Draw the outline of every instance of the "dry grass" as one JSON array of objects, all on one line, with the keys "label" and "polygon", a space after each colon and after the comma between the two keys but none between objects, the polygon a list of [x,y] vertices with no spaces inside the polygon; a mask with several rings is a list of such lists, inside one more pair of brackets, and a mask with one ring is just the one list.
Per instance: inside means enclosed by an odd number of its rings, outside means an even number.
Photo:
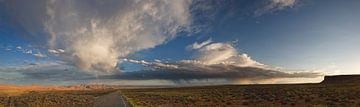
[{"label": "dry grass", "polygon": [[[122,89],[119,91],[128,101],[130,103],[135,106],[146,107],[148,106],[153,107],[163,106],[164,107],[179,107],[190,106],[202,107],[225,106],[229,107],[250,106],[261,106],[259,107],[268,106],[272,107],[285,106],[285,107],[292,106],[299,107],[310,106],[308,107],[317,106],[323,107],[324,106],[351,107],[360,107],[360,85],[352,84],[331,85],[321,84],[310,84],[306,85],[245,85],[241,86],[239,85],[196,87],[172,88],[142,89]],[[77,90],[37,91],[27,91],[5,90],[0,90],[0,107],[4,106],[5,107],[26,106],[35,107],[43,106],[48,107],[52,106],[85,107],[92,106],[97,97],[119,90]]]},{"label": "dry grass", "polygon": [[0,96],[18,96],[23,94],[27,92],[28,91],[22,90],[6,90],[2,89],[4,90],[0,90]]},{"label": "dry grass", "polygon": [[[73,91],[68,90],[64,90],[62,91],[29,91],[23,92],[23,93],[16,96],[0,96],[0,107],[2,106],[9,107],[19,107],[17,106],[24,107],[54,107],[54,106],[58,107],[62,107],[66,106],[71,107],[86,107],[93,106],[93,103],[96,98],[96,97],[107,94],[114,91],[115,90],[71,90]],[[10,94],[15,93],[18,91],[3,91],[3,93]]]},{"label": "dry grass", "polygon": [[360,85],[317,85],[263,85],[241,86],[218,86],[200,87],[178,88],[145,89],[132,89],[122,90],[122,92],[130,103],[135,106],[204,106],[202,107],[211,106],[231,106],[235,107],[242,106],[298,106],[302,107],[305,106],[343,106],[341,107],[350,106],[360,106]]}]

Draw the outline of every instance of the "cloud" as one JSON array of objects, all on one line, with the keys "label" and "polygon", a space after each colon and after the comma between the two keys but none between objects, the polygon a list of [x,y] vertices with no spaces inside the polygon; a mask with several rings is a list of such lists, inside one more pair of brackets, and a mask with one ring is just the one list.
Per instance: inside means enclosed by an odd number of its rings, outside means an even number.
[{"label": "cloud", "polygon": [[61,54],[65,52],[65,50],[61,49],[48,49],[48,52],[52,54]]},{"label": "cloud", "polygon": [[145,80],[160,79],[176,81],[187,80],[217,79],[223,79],[234,82],[238,83],[242,83],[246,81],[249,83],[270,83],[270,81],[282,78],[314,78],[323,76],[322,72],[311,72],[305,71],[291,72],[283,71],[280,69],[263,64],[260,63],[252,59],[246,54],[242,54],[238,52],[231,44],[227,43],[211,43],[198,49],[197,55],[194,59],[190,60],[182,60],[172,63],[151,62],[126,59],[123,61],[140,64],[152,68],[146,70],[134,72],[128,72],[121,75],[109,76],[103,78],[115,78],[135,80]]},{"label": "cloud", "polygon": [[270,0],[264,7],[259,9],[255,11],[255,15],[258,16],[262,15],[266,13],[269,13],[281,10],[288,8],[292,8],[297,2],[297,0]]},{"label": "cloud", "polygon": [[128,72],[124,74],[119,75],[120,79],[156,79],[177,80],[181,80],[204,79],[215,79],[213,78],[222,79],[234,80],[247,79],[260,79],[283,78],[296,78],[300,77],[311,78],[321,76],[321,74],[313,72],[302,72],[288,73],[273,69],[269,69],[253,67],[243,67],[231,65],[221,64],[210,65],[206,65],[198,63],[188,63],[190,62],[184,63],[184,62],[172,64],[165,64],[153,63],[147,62],[150,64],[146,65],[152,67],[155,69],[135,72]]},{"label": "cloud", "polygon": [[[48,33],[48,37],[41,37],[40,40],[47,39],[48,45],[48,56],[62,54],[58,56],[68,64],[72,64],[83,70],[90,71],[87,73],[79,73],[71,65],[57,64],[49,65],[36,63],[30,64],[28,69],[19,69],[21,73],[31,78],[62,80],[73,80],[80,76],[79,79],[83,80],[96,78],[89,76],[94,71],[101,71],[105,74],[110,71],[117,72],[113,75],[100,75],[99,79],[150,80],[162,79],[174,81],[183,80],[222,79],[234,81],[249,82],[271,80],[278,78],[309,78],[321,76],[321,73],[313,72],[289,72],[274,68],[256,61],[246,54],[238,52],[230,43],[214,43],[211,39],[201,42],[197,42],[187,47],[197,52],[193,59],[170,62],[158,60],[151,62],[139,60],[126,59],[128,55],[142,50],[152,48],[162,44],[176,37],[178,33],[187,32],[199,32],[206,29],[202,28],[210,28],[211,21],[216,19],[216,16],[222,6],[222,1],[217,1],[209,2],[205,0],[177,0],[173,1],[163,0],[111,0],[107,1],[91,0],[46,0],[20,1],[8,0],[3,3],[10,7],[13,7],[9,13],[16,13],[12,19],[17,21],[25,30],[33,34],[35,32],[43,32]],[[264,7],[254,12],[258,15],[294,7],[297,1],[293,0],[269,0]],[[118,73],[115,66],[124,61],[140,64],[149,67],[140,71]],[[39,58],[47,57],[47,55],[39,52],[35,54],[30,50],[25,52],[31,54]],[[202,24],[199,29],[195,28],[193,20],[197,20],[196,24]],[[193,19],[193,14],[198,15]]]},{"label": "cloud", "polygon": [[95,75],[90,73],[91,72],[85,72],[77,70],[76,69],[75,67],[65,62],[59,61],[47,61],[45,62],[28,62],[22,65],[10,66],[4,66],[0,67],[0,79],[7,79],[3,81],[5,82],[3,83],[9,83],[14,84],[12,83],[21,84],[28,84],[37,83],[47,85],[52,85],[69,84],[67,83],[73,84],[86,83],[86,81],[90,80],[94,80],[96,79]]},{"label": "cloud", "polygon": [[[316,79],[323,76],[321,72],[310,71],[288,72],[280,70],[274,69],[270,69],[254,67],[242,67],[231,65],[222,64],[210,65],[206,65],[198,63],[184,63],[180,62],[176,63],[168,63],[146,62],[141,61],[143,65],[152,68],[139,71],[131,72],[125,72],[121,74],[117,75],[108,75],[100,76],[97,78],[102,79],[129,80],[137,81],[152,80],[164,80],[168,81],[173,82],[178,85],[182,85],[197,84],[197,81],[206,81],[201,83],[202,85],[211,83],[218,84],[262,84],[277,83],[275,84],[284,83],[296,83],[321,82]],[[298,80],[294,82],[293,80],[299,78],[304,78]],[[213,83],[219,80],[221,80],[221,83]]]},{"label": "cloud", "polygon": [[32,50],[29,50],[24,53],[28,54],[32,54]]},{"label": "cloud", "polygon": [[40,52],[33,54],[36,58],[43,58],[48,56],[44,54],[43,54]]},{"label": "cloud", "polygon": [[[24,83],[28,84],[32,82],[39,82],[43,84],[55,83],[59,81],[63,83],[75,84],[82,83],[97,82],[106,84],[112,81],[117,81],[116,84],[125,84],[121,82],[134,83],[144,85],[148,85],[153,81],[163,81],[156,84],[180,85],[231,84],[253,84],[276,83],[283,83],[294,82],[298,83],[307,82],[312,82],[310,78],[316,78],[324,76],[321,72],[315,71],[286,71],[260,63],[254,60],[246,54],[238,52],[230,43],[218,43],[214,42],[195,50],[197,53],[193,59],[185,60],[181,60],[174,62],[170,62],[162,61],[157,59],[153,61],[126,59],[120,60],[123,61],[142,65],[146,67],[140,71],[126,72],[88,72],[90,71],[85,72],[77,70],[71,63],[59,61],[55,62],[43,62],[27,63],[26,65],[10,67],[0,67],[0,74],[11,75],[8,79],[0,75],[0,79],[7,79],[3,82],[9,82],[16,79],[15,83]],[[306,78],[304,79],[296,79],[298,78]],[[15,72],[13,73],[7,73],[9,72]]]},{"label": "cloud", "polygon": [[237,51],[231,44],[227,43],[212,43],[198,50],[197,57],[194,59],[197,61],[207,65],[220,64],[229,64],[239,66],[252,66],[261,67],[265,65],[252,60],[247,54],[239,54]]},{"label": "cloud", "polygon": [[[12,10],[15,16],[14,20],[18,19],[18,23],[22,24],[26,31],[33,32],[39,32],[38,29],[45,31],[50,37],[43,37],[48,39],[49,53],[60,53],[54,49],[62,49],[66,50],[66,55],[62,55],[64,61],[74,63],[79,69],[91,71],[114,71],[118,63],[122,63],[119,59],[125,58],[130,54],[142,50],[152,48],[176,37],[177,33],[182,32],[188,32],[192,22],[190,11],[191,0],[178,0],[174,1],[162,0],[112,0],[108,1],[88,0],[72,1],[74,0],[64,0],[60,1],[54,0],[37,0],[37,3],[28,3],[12,1],[4,1],[11,7],[19,7]],[[29,18],[22,19],[25,16]]]},{"label": "cloud", "polygon": [[21,50],[23,48],[20,46],[18,46],[15,48]]},{"label": "cloud", "polygon": [[4,49],[7,51],[11,51],[11,49],[9,48]]},{"label": "cloud", "polygon": [[201,48],[206,45],[207,45],[213,41],[210,39],[207,40],[200,43],[195,42],[194,44],[188,46],[187,49],[191,49],[189,50],[193,49],[197,49]]}]

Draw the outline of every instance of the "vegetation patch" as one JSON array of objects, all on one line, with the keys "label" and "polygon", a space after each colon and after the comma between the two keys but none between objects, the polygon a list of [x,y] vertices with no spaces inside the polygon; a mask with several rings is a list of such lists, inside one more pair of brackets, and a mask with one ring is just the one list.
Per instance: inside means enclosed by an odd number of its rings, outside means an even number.
[{"label": "vegetation patch", "polygon": [[197,87],[171,88],[145,89],[130,89],[122,90],[122,93],[131,104],[135,106],[146,107],[171,106],[231,106],[235,107],[242,106],[311,106],[310,107],[315,105],[320,106],[360,106],[360,85],[329,85],[309,84],[307,85],[257,85],[219,86]]}]

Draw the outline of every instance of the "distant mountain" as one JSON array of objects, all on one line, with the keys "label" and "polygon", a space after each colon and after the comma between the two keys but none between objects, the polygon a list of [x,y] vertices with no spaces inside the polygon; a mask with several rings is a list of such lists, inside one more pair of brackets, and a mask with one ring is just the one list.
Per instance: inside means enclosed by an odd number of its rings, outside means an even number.
[{"label": "distant mountain", "polygon": [[336,76],[325,76],[324,80],[320,83],[325,84],[360,84],[360,75],[338,75]]}]

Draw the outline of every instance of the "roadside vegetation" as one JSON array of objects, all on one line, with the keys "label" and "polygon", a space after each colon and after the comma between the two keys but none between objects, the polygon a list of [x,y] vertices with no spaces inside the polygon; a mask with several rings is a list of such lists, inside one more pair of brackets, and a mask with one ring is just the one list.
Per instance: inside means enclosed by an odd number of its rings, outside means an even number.
[{"label": "roadside vegetation", "polygon": [[134,106],[145,107],[149,106],[156,107],[160,106],[167,107],[180,106],[178,107],[187,106],[201,106],[205,107],[210,106],[226,106],[230,107],[249,106],[272,106],[276,107],[281,106],[308,107],[324,107],[328,106],[347,107],[360,107],[360,85],[328,85],[310,84],[308,85],[264,85],[230,86],[219,86],[197,87],[172,88],[150,89],[133,89],[121,90],[126,99]]},{"label": "roadside vegetation", "polygon": [[307,84],[305,85],[235,85],[213,86],[191,87],[167,88],[153,88],[131,89],[84,90],[65,90],[61,91],[57,90],[39,91],[4,90],[0,90],[0,107],[92,107],[98,98],[113,92],[117,92],[123,96],[130,104],[136,107],[207,107],[224,107],[252,107],[256,106],[261,107],[267,106],[274,107],[341,107],[360,107],[360,84]]},{"label": "roadside vegetation", "polygon": [[[8,91],[0,90],[2,93],[0,97],[0,107],[55,107],[66,107],[64,106],[71,107],[86,107],[93,106],[93,103],[96,98],[114,91],[115,90],[76,90],[68,91],[70,90],[64,91],[17,91],[20,93],[16,93],[15,94],[16,90],[12,91]],[[10,94],[8,93],[5,92],[10,92]]]}]

